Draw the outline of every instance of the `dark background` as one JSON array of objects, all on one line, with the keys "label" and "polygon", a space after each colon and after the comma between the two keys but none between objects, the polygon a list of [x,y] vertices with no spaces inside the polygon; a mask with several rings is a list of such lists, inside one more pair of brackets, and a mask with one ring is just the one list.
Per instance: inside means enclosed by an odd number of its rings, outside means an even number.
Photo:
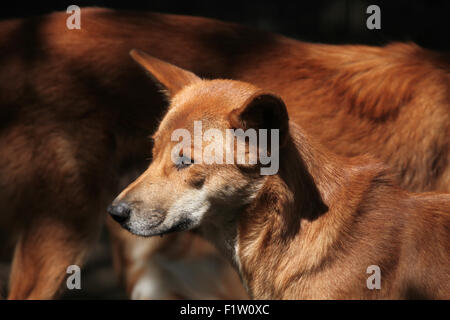
[{"label": "dark background", "polygon": [[[142,11],[145,10],[179,14],[203,16],[240,23],[252,27],[279,33],[306,41],[341,44],[346,43],[356,43],[382,45],[392,41],[413,41],[427,48],[450,51],[450,0],[432,1],[419,0],[411,1],[402,0],[372,1],[360,0],[298,1],[257,1],[253,0],[229,1],[199,0],[161,0],[83,1],[79,0],[63,1],[41,1],[26,2],[18,0],[0,0],[0,19],[19,17],[27,17],[66,9],[70,5],[75,4],[81,7],[93,6]],[[118,284],[112,267],[110,251],[108,245],[107,235],[103,233],[102,238],[93,249],[87,264],[82,271],[82,290],[76,290],[66,293],[62,298],[108,299],[127,298]],[[367,30],[366,25],[367,16],[366,8],[372,4],[378,5],[381,10],[381,30]],[[0,251],[0,285],[6,283],[9,270],[9,259],[2,259]]]},{"label": "dark background", "polygon": [[[237,22],[256,28],[272,31],[307,41],[330,43],[359,43],[381,45],[391,41],[413,41],[425,47],[440,50],[450,50],[450,0],[429,1],[419,0],[387,0],[383,1],[353,0],[304,1],[300,0],[259,1],[253,0],[229,1],[201,0],[147,0],[137,1],[133,0],[111,1],[98,0],[88,1],[83,0],[59,1],[35,1],[31,2],[2,0],[0,6],[0,18],[23,17],[47,13],[52,11],[65,10],[70,4],[75,4],[81,7],[94,6],[133,10],[148,10],[169,13],[204,16],[229,21]],[[381,30],[367,30],[366,25],[366,8],[371,4],[377,4],[381,9]]]}]

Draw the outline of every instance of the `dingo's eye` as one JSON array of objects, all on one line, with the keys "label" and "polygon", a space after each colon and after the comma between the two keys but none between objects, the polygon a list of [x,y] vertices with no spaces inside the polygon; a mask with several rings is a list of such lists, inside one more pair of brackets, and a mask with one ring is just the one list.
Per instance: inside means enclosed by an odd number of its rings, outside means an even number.
[{"label": "dingo's eye", "polygon": [[191,165],[194,162],[191,159],[184,156],[181,156],[181,158],[180,156],[175,164],[175,168],[176,166],[177,170],[179,170],[183,169]]}]

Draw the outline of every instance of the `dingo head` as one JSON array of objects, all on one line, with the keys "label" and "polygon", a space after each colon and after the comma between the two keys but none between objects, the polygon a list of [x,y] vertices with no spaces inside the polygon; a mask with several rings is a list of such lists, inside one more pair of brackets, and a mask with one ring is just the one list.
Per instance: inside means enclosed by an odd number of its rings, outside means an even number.
[{"label": "dingo head", "polygon": [[[288,137],[288,117],[285,105],[277,96],[263,91],[252,85],[238,81],[224,80],[203,80],[192,73],[134,50],[130,53],[163,88],[170,99],[170,107],[154,136],[153,159],[148,169],[119,195],[108,209],[109,213],[125,228],[137,235],[150,236],[163,234],[168,232],[195,228],[208,221],[219,226],[236,218],[240,211],[253,200],[268,174],[276,173],[278,162],[274,155]],[[238,138],[230,136],[232,129],[247,132],[250,128],[255,131],[246,138]],[[266,155],[265,162],[257,158]],[[265,138],[264,131],[258,129],[267,129]]]}]

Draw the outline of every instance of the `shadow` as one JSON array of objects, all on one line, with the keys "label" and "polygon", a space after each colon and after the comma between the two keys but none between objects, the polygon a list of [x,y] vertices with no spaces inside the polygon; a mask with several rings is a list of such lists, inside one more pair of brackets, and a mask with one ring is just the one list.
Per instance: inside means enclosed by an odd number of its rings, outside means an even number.
[{"label": "shadow", "polygon": [[[286,146],[280,149],[280,164],[278,176],[281,180],[281,184],[277,182],[277,188],[283,188],[286,192],[266,192],[263,196],[261,203],[274,204],[273,207],[280,208],[278,213],[281,218],[280,225],[282,229],[281,234],[282,241],[286,243],[298,236],[301,226],[301,220],[305,219],[312,222],[328,212],[329,208],[322,198],[314,179],[308,171],[304,161],[291,137]],[[293,198],[286,198],[285,193],[291,193]]]}]

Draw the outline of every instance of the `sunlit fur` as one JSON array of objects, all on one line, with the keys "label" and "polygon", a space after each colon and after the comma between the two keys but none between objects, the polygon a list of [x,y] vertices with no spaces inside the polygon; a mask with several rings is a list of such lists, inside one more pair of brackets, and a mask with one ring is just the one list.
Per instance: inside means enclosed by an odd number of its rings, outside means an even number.
[{"label": "sunlit fur", "polygon": [[[132,233],[143,235],[158,235],[173,231],[171,227],[180,221],[191,221],[185,229],[195,229],[217,246],[237,269],[250,296],[259,299],[402,299],[413,298],[446,299],[450,298],[450,241],[450,195],[435,193],[409,193],[398,188],[387,167],[368,156],[344,157],[334,154],[294,122],[288,122],[284,103],[277,98],[264,100],[268,93],[247,83],[227,80],[203,80],[182,76],[183,70],[175,69],[170,71],[171,78],[163,77],[160,84],[167,87],[171,81],[176,88],[168,111],[155,134],[154,159],[146,172],[120,194],[116,201],[133,204],[130,221],[122,224]],[[242,169],[236,164],[221,164],[217,165],[195,164],[180,171],[176,169],[170,155],[175,143],[170,139],[172,131],[184,127],[193,135],[193,123],[201,120],[205,128],[216,128],[223,132],[240,124],[264,121],[277,121],[270,125],[281,130],[280,171],[273,176],[261,176],[249,167]],[[377,265],[381,268],[382,286],[380,290],[370,290],[367,286],[367,267]],[[171,69],[169,64],[147,56],[145,68],[154,75]],[[163,222],[156,225],[146,219],[148,210],[158,212]],[[237,115],[242,121],[234,121]],[[200,185],[191,181],[203,181]]]},{"label": "sunlit fur", "polygon": [[[149,164],[151,145],[148,136],[153,133],[167,106],[164,96],[129,55],[131,48],[137,48],[208,78],[227,78],[245,80],[281,95],[288,107],[291,120],[336,153],[349,156],[368,153],[390,165],[403,188],[413,191],[450,191],[449,154],[449,57],[408,43],[396,43],[381,47],[310,44],[228,23],[202,18],[82,7],[82,30],[67,30],[66,25],[67,13],[60,12],[34,18],[0,21],[0,191],[2,236],[10,235],[16,250],[9,287],[9,298],[54,298],[65,278],[67,265],[82,264],[85,253],[95,240],[109,202]],[[114,255],[120,278],[131,294],[133,285],[146,270],[146,260],[166,253],[172,242],[155,239],[140,239],[124,233],[114,240]],[[201,278],[197,283],[232,283],[229,288],[239,288],[238,277],[225,278],[233,271],[226,265],[217,265],[217,276]],[[177,250],[179,259],[202,258],[204,244],[199,239],[190,251]],[[144,241],[140,248],[150,248],[136,260],[129,256],[129,248]],[[223,298],[244,297],[231,290],[222,290]],[[172,287],[166,297],[189,297]],[[183,233],[173,236],[180,242],[190,242],[192,237]],[[118,224],[110,223],[112,235],[121,234]],[[218,296],[212,286],[211,297]],[[170,275],[163,278],[170,282]]]}]

